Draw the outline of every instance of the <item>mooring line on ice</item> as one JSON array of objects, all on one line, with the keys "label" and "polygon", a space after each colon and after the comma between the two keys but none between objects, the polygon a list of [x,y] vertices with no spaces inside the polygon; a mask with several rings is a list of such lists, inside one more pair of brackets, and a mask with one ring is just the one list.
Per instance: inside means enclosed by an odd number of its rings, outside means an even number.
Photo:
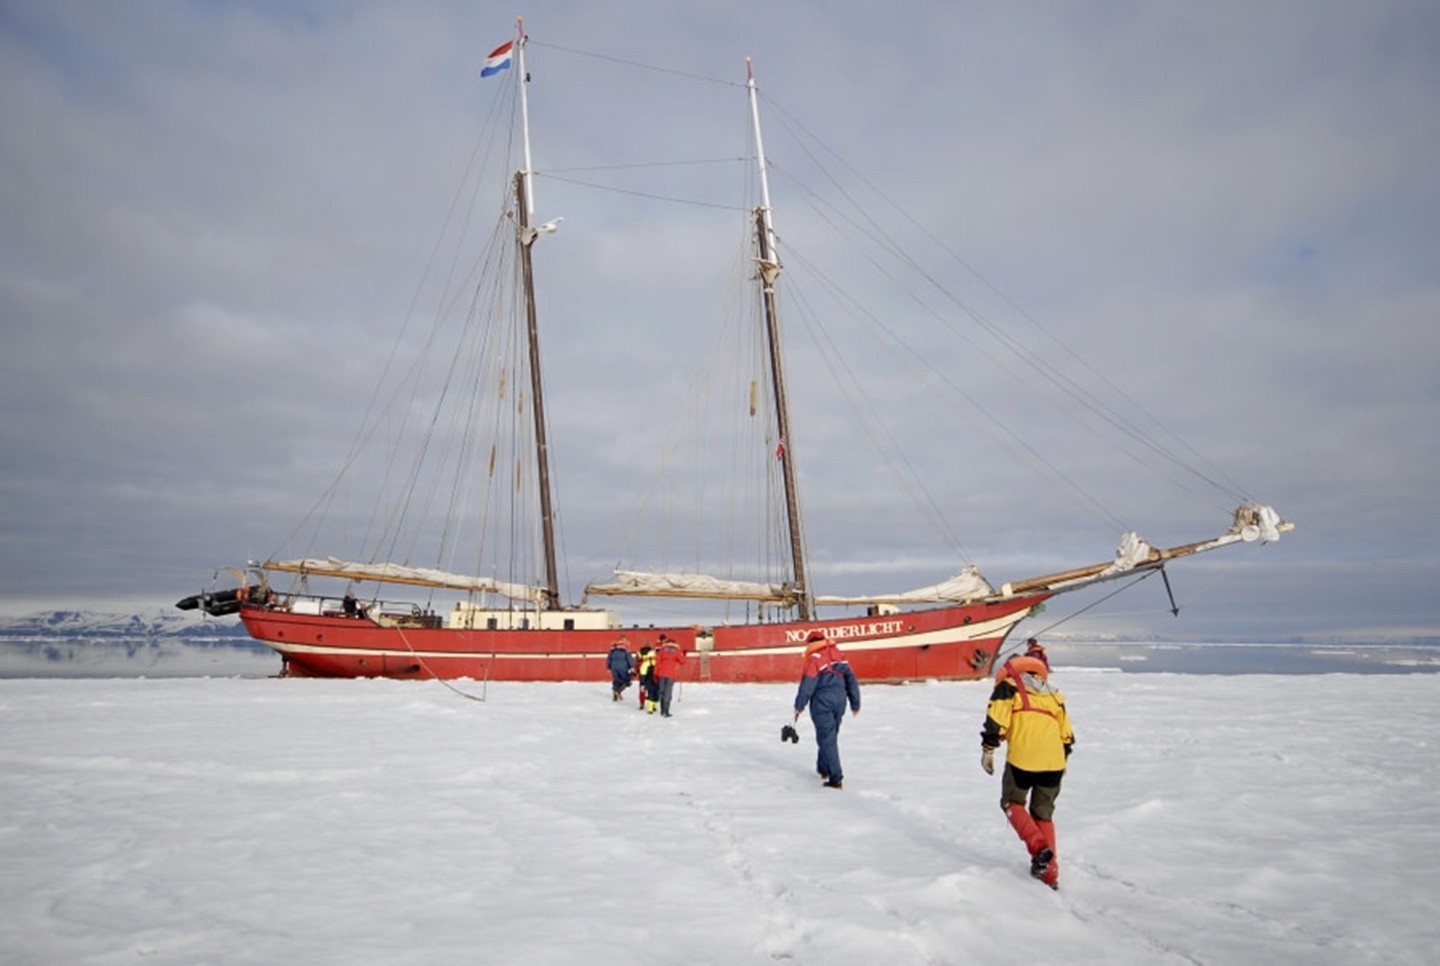
[{"label": "mooring line on ice", "polygon": [[485,703],[488,690],[488,665],[486,671],[486,675],[482,683],[482,692],[479,696],[468,693],[454,686],[447,680],[439,676],[432,670],[418,651],[413,647],[404,631],[403,627],[397,626],[396,629],[399,633],[402,640],[422,669],[433,679],[463,698],[481,703]]}]

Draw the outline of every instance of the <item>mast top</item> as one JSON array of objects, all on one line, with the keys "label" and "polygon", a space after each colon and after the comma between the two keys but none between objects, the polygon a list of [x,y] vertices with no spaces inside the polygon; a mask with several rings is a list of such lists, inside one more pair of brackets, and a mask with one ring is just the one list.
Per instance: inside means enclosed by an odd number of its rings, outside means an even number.
[{"label": "mast top", "polygon": [[531,156],[527,90],[528,86],[528,72],[525,62],[525,43],[526,39],[523,29],[523,18],[517,16],[517,35],[516,46],[519,75],[522,133],[524,196],[524,225],[529,226],[534,222],[533,169]]},{"label": "mast top", "polygon": [[768,254],[762,262],[762,269],[777,274],[779,265],[775,250],[767,167],[760,122],[757,91],[751,58],[747,55],[746,60],[748,80],[747,87],[756,149],[761,203],[759,213],[763,223],[766,240],[765,249]]}]

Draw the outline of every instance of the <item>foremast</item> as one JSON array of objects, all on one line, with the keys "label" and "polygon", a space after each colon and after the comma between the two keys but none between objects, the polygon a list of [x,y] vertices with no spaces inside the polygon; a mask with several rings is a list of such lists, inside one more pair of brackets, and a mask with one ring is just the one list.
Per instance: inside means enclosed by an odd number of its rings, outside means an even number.
[{"label": "foremast", "polygon": [[525,64],[526,36],[523,29],[523,18],[517,18],[517,35],[516,46],[522,122],[523,168],[515,174],[517,233],[527,334],[545,575],[544,610],[561,609],[554,525],[554,516],[548,460],[548,447],[531,247],[541,234],[554,230],[553,223],[541,228],[534,227],[533,171],[530,149],[527,94],[528,74]]},{"label": "foremast", "polygon": [[775,284],[782,270],[775,249],[768,180],[758,108],[758,95],[751,60],[747,58],[747,87],[756,147],[761,203],[755,211],[755,224],[757,240],[757,274],[766,330],[778,440],[776,452],[781,465],[791,556],[794,598],[798,619],[809,620],[812,612],[812,597],[806,577],[805,554],[797,484],[794,468],[792,438],[790,431],[788,403],[782,356]]}]

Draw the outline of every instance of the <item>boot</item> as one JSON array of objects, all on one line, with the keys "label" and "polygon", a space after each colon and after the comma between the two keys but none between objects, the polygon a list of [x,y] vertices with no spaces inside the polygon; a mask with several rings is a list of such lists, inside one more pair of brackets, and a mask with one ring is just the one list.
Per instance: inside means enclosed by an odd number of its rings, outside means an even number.
[{"label": "boot", "polygon": [[1045,851],[1049,853],[1049,860],[1046,864],[1046,868],[1037,877],[1053,889],[1058,889],[1058,862],[1054,824],[1047,820],[1036,820],[1035,825],[1040,832],[1045,842]]},{"label": "boot", "polygon": [[1025,806],[1017,804],[1008,804],[1004,808],[1012,826],[1024,844],[1033,860],[1046,846],[1044,836]]}]

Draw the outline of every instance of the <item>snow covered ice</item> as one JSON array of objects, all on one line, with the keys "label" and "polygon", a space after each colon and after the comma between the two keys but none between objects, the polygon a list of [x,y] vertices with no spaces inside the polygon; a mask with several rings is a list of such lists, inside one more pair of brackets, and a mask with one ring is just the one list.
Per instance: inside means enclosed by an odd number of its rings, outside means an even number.
[{"label": "snow covered ice", "polygon": [[1060,667],[1054,679],[1066,692],[1079,738],[1057,811],[1062,890],[1055,894],[1030,878],[1025,853],[998,808],[999,780],[979,768],[978,736],[988,682],[866,686],[862,713],[841,729],[845,790],[823,789],[814,774],[813,733],[802,716],[800,746],[779,741],[794,691],[790,686],[683,684],[671,720],[611,702],[607,684],[454,684],[474,701],[437,682],[216,679],[0,680],[0,959],[7,963],[765,963],[1254,963],[1277,964],[1434,963],[1440,953],[1437,675],[1135,675]]}]

